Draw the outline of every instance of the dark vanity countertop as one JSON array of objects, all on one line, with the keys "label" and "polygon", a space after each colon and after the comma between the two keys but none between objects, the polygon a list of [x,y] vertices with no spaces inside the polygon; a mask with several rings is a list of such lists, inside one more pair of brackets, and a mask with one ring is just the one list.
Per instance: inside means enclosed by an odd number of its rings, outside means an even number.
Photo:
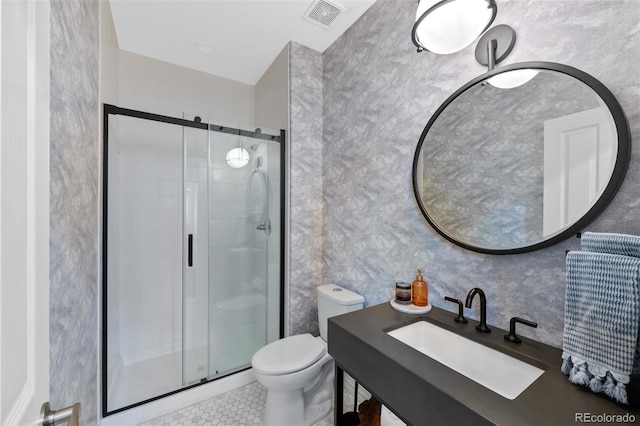
[{"label": "dark vanity countertop", "polygon": [[[582,416],[634,414],[636,423],[640,423],[640,410],[616,404],[605,397],[591,393],[574,385],[560,372],[562,350],[522,337],[522,344],[508,343],[503,337],[506,331],[492,326],[492,333],[484,334],[475,330],[476,321],[470,319],[466,325],[452,321],[456,314],[435,307],[426,315],[410,315],[393,310],[388,302],[329,319],[328,334],[328,349],[337,364],[409,424],[468,425],[492,424],[513,426],[518,425],[573,425],[583,423],[576,420],[576,413],[589,413]],[[510,401],[386,334],[386,332],[421,320],[428,321],[465,337],[506,353],[543,369],[545,373],[515,399]],[[469,362],[474,362],[473,354],[469,353]]]}]

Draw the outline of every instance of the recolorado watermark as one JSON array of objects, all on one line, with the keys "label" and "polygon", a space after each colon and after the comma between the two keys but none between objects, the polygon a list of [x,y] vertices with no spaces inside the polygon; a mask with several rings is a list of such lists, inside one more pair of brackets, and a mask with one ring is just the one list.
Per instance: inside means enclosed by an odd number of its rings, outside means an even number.
[{"label": "recolorado watermark", "polygon": [[634,423],[636,419],[635,415],[630,413],[622,414],[613,414],[601,413],[597,414],[593,413],[583,412],[582,413],[576,412],[574,418],[575,423]]}]

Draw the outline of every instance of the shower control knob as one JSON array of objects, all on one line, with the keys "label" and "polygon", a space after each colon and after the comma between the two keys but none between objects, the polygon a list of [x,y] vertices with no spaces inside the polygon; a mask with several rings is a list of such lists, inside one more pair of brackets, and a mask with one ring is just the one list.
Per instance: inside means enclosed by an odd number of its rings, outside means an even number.
[{"label": "shower control knob", "polygon": [[257,226],[256,229],[261,230],[266,232],[267,236],[269,236],[271,232],[271,223],[269,219],[267,218],[264,223]]}]

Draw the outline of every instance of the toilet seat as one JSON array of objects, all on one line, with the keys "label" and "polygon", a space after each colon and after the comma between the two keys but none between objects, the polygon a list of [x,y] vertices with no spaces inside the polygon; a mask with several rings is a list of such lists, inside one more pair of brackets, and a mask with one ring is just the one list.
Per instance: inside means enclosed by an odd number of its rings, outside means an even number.
[{"label": "toilet seat", "polygon": [[281,375],[288,374],[302,370],[313,364],[322,358],[327,352],[326,344],[322,339],[314,337],[310,334],[304,334],[287,337],[269,344],[265,346],[255,353],[251,361],[253,369],[260,373],[267,375]]}]

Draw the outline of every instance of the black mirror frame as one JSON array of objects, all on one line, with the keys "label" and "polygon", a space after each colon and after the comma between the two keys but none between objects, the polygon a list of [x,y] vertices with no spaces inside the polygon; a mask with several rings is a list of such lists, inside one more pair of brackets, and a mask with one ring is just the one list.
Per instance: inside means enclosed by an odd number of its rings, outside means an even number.
[{"label": "black mirror frame", "polygon": [[[539,61],[517,63],[500,67],[477,77],[467,83],[455,92],[440,106],[429,120],[421,135],[415,152],[412,170],[412,180],[415,199],[423,215],[432,228],[436,230],[442,237],[459,246],[472,251],[489,254],[504,255],[525,253],[551,246],[579,232],[596,218],[608,205],[612,201],[623,181],[630,161],[631,151],[631,139],[629,125],[621,106],[608,88],[598,80],[586,73],[570,66],[556,63]],[[616,127],[618,144],[615,165],[610,179],[602,194],[590,209],[577,221],[558,234],[534,244],[507,249],[495,249],[475,246],[463,241],[458,240],[437,224],[429,215],[421,200],[417,183],[417,168],[419,157],[424,140],[433,123],[453,100],[470,88],[492,76],[509,71],[530,68],[535,69],[555,71],[569,75],[588,85],[604,102],[609,109]]]}]

